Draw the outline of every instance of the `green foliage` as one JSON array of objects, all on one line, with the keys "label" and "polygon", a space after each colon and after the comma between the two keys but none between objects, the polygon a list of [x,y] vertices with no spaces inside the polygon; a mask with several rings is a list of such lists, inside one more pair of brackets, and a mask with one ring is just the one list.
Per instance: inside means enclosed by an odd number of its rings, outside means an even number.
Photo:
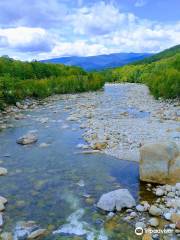
[{"label": "green foliage", "polygon": [[147,85],[152,93],[156,98],[160,97],[169,98],[173,98],[180,97],[180,53],[173,56],[174,57],[165,58],[159,61],[148,64],[127,65],[123,67],[118,68],[111,70],[107,73],[107,72],[102,73],[105,79],[107,75],[111,75],[113,80],[119,82],[124,82],[143,83]]},{"label": "green foliage", "polygon": [[74,67],[66,66],[58,64],[48,64],[37,62],[26,62],[16,61],[7,57],[2,57],[0,60],[0,108],[2,108],[4,103],[12,104],[27,97],[43,98],[55,93],[71,93],[87,91],[91,91],[99,89],[104,85],[104,80],[101,74],[97,73],[87,73],[82,69],[78,67]]},{"label": "green foliage", "polygon": [[179,53],[180,55],[180,45],[175,45],[177,46],[172,47],[161,52],[150,57],[148,57],[142,60],[138,61],[134,63],[133,64],[133,65],[142,64],[147,64],[161,60],[171,57],[172,57],[177,54]]}]

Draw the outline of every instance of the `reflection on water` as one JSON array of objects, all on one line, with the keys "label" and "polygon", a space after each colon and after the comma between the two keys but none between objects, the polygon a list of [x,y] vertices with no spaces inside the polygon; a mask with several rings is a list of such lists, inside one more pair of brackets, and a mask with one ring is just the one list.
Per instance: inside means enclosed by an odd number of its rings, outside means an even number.
[{"label": "reflection on water", "polygon": [[[12,230],[17,222],[23,220],[34,220],[43,227],[48,228],[51,232],[57,230],[56,234],[50,235],[45,239],[74,239],[74,234],[81,237],[76,239],[84,239],[93,240],[95,236],[100,240],[113,239],[120,239],[116,237],[125,236],[122,239],[135,239],[133,229],[118,220],[113,226],[107,226],[104,231],[103,221],[106,217],[97,211],[95,204],[102,193],[114,190],[120,187],[128,188],[138,201],[139,195],[138,164],[130,162],[118,160],[112,157],[101,154],[88,155],[84,154],[76,154],[77,150],[76,145],[83,142],[81,137],[82,133],[78,124],[66,121],[67,113],[63,111],[64,103],[63,100],[45,108],[42,107],[29,113],[28,118],[14,122],[15,127],[7,130],[0,133],[0,160],[3,161],[1,165],[7,168],[10,173],[5,177],[1,177],[1,195],[6,197],[9,201],[5,215],[5,230]],[[25,133],[30,130],[37,130],[39,139],[36,144],[28,146],[21,146],[16,143],[16,139]],[[47,147],[39,147],[39,143],[48,143]],[[40,118],[46,118],[46,121],[39,121]],[[81,180],[85,184],[76,184]],[[58,234],[62,232],[62,236]]]}]

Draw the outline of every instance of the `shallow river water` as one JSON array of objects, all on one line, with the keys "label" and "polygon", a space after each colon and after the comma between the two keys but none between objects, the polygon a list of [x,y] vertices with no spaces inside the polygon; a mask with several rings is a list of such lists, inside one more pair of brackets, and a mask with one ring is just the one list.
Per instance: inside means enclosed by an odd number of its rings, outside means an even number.
[{"label": "shallow river water", "polygon": [[[67,104],[67,100],[60,100],[44,106],[40,106],[36,109],[26,112],[26,118],[21,120],[10,120],[14,127],[0,132],[0,156],[1,166],[8,169],[8,175],[0,178],[1,185],[0,190],[0,194],[8,199],[8,203],[5,213],[5,224],[3,229],[9,231],[13,231],[18,221],[25,220],[35,220],[40,226],[49,229],[49,235],[43,239],[82,239],[93,240],[97,239],[102,240],[113,239],[136,239],[133,227],[129,226],[121,221],[121,217],[117,218],[117,221],[109,224],[104,224],[105,215],[97,210],[95,204],[103,193],[114,190],[120,187],[128,188],[137,201],[145,195],[145,186],[139,182],[139,178],[138,163],[134,162],[120,160],[100,153],[92,154],[83,154],[77,145],[84,142],[82,138],[83,130],[79,128],[79,123],[71,122],[66,120],[68,116]],[[32,145],[27,146],[23,146],[16,144],[16,140],[30,130],[37,131],[38,137],[38,142]],[[112,86],[110,90],[106,89],[104,94],[115,97],[118,93],[113,91]],[[39,145],[44,142],[50,145],[42,149]],[[40,121],[43,118],[49,118],[44,122]],[[73,105],[73,99],[71,99],[69,104]]]}]

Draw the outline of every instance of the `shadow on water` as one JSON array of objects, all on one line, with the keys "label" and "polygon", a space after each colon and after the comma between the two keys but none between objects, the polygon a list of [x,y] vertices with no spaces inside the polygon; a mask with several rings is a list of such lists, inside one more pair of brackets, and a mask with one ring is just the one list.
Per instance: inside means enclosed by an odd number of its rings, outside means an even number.
[{"label": "shadow on water", "polygon": [[[81,136],[82,132],[79,128],[78,124],[66,121],[67,113],[62,110],[65,102],[61,101],[62,102],[54,104],[53,108],[60,111],[53,113],[52,108],[40,108],[29,113],[30,115],[25,119],[17,121],[12,121],[16,127],[0,132],[0,159],[2,162],[1,166],[6,167],[10,173],[5,177],[1,177],[1,195],[6,197],[9,201],[5,214],[5,230],[12,230],[17,222],[23,220],[34,220],[42,226],[51,230],[58,229],[61,225],[65,223],[68,216],[78,209],[85,208],[85,213],[82,218],[96,229],[101,229],[103,216],[98,212],[94,205],[102,193],[114,190],[120,187],[128,188],[137,200],[139,199],[139,190],[145,191],[145,187],[140,185],[139,180],[138,163],[124,161],[102,154],[92,154],[94,155],[77,154],[77,144],[83,143]],[[116,236],[125,236],[121,239],[135,239],[133,231],[130,227],[122,223],[109,230],[110,239],[120,239]],[[24,147],[16,144],[16,139],[21,136],[29,130],[37,130],[39,138],[36,144]],[[75,239],[72,237],[55,237],[51,236],[46,239]],[[39,144],[43,142],[49,143],[48,148],[40,148]],[[39,118],[48,117],[47,123],[40,123]],[[66,124],[68,124],[67,128],[62,127]],[[85,195],[91,195],[87,199]]]}]

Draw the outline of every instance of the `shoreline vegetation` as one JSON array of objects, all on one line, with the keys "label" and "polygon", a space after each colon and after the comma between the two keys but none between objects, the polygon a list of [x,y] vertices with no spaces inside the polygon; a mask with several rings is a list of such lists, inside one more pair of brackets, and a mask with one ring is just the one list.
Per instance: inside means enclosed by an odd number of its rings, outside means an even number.
[{"label": "shoreline vegetation", "polygon": [[13,104],[26,98],[35,98],[42,99],[54,94],[61,94],[81,92],[88,91],[94,91],[102,88],[104,84],[103,76],[99,73],[89,73],[85,72],[82,68],[71,66],[66,66],[59,64],[47,64],[35,61],[33,62],[25,62],[14,60],[8,57],[1,57],[0,60],[0,109],[4,109],[3,108],[5,104]]},{"label": "shoreline vegetation", "polygon": [[74,93],[99,90],[104,86],[105,82],[121,82],[140,83],[145,84],[149,87],[150,91],[155,98],[180,98],[180,45],[177,45],[160,53],[144,59],[144,60],[120,67],[106,70],[99,72],[87,72],[80,67],[70,66],[59,64],[44,63],[35,61],[31,62],[24,62],[12,59],[6,56],[0,58],[0,109],[3,109],[6,104],[13,104],[26,98],[31,98],[42,99],[51,95],[56,94]]},{"label": "shoreline vegetation", "polygon": [[117,68],[112,69],[101,72],[106,82],[110,79],[110,82],[118,82],[122,83],[125,82],[136,83],[140,83],[144,84],[148,86],[152,95],[156,98],[162,97],[166,99],[171,98],[180,98],[180,45],[171,48],[140,61]]}]

